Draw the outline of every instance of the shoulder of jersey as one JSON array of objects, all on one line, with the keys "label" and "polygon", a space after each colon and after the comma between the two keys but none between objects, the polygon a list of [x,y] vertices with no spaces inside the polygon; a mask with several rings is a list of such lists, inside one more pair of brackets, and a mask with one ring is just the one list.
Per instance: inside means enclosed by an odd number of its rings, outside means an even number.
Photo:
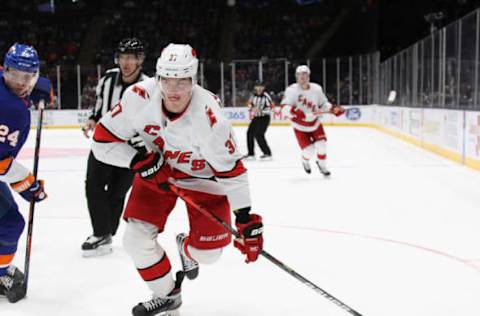
[{"label": "shoulder of jersey", "polygon": [[10,123],[17,122],[23,122],[26,116],[29,116],[29,109],[19,97],[14,96],[6,90],[6,87],[0,85],[0,119],[7,119],[5,120],[13,119]]},{"label": "shoulder of jersey", "polygon": [[154,92],[156,88],[156,82],[155,78],[148,78],[144,80],[131,85],[125,90],[124,94],[124,98],[126,97],[136,99],[142,99],[148,101],[152,97]]},{"label": "shoulder of jersey", "polygon": [[195,119],[196,122],[206,122],[212,127],[218,123],[224,121],[223,113],[221,107],[221,103],[220,99],[216,95],[209,91],[197,85],[194,89],[194,96],[192,100],[194,106],[192,110],[192,115],[199,120]]},{"label": "shoulder of jersey", "polygon": [[286,95],[290,95],[296,93],[298,90],[298,84],[294,83],[287,87],[286,91],[285,89],[284,98]]},{"label": "shoulder of jersey", "polygon": [[139,79],[139,81],[144,81],[148,79],[150,79],[152,78],[147,75],[143,73],[142,73]]},{"label": "shoulder of jersey", "polygon": [[15,108],[15,106],[10,106],[18,103],[22,103],[21,99],[15,96],[11,93],[10,93],[5,84],[3,81],[0,81],[0,100],[5,101],[6,104],[2,104],[2,106],[0,109],[13,108]]},{"label": "shoulder of jersey", "polygon": [[209,106],[216,110],[221,110],[221,101],[218,96],[217,96],[208,90],[205,89],[198,85],[196,85],[194,89],[194,95],[192,101],[198,103]]},{"label": "shoulder of jersey", "polygon": [[313,86],[311,87],[317,90],[323,90],[321,86],[322,85],[320,85],[316,83],[312,83],[311,81],[310,85]]},{"label": "shoulder of jersey", "polygon": [[156,86],[156,82],[154,78],[149,78],[147,79],[133,84],[126,89],[121,100],[121,104],[125,111],[131,111],[135,112],[139,110],[141,106],[148,104],[155,92]]},{"label": "shoulder of jersey", "polygon": [[296,83],[292,83],[294,84],[290,84],[287,88],[286,91],[294,91],[298,89],[298,84]]},{"label": "shoulder of jersey", "polygon": [[7,90],[5,85],[4,81],[0,81],[0,98],[4,99],[5,98],[8,96]]}]

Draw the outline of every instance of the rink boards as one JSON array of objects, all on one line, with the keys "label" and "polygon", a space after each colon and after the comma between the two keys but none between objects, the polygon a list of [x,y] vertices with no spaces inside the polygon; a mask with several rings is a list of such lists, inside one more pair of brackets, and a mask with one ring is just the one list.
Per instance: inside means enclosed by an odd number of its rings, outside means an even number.
[{"label": "rink boards", "polygon": [[473,168],[480,170],[480,112],[442,109],[426,109],[384,106],[372,106],[371,111],[371,118],[376,128],[445,157]]},{"label": "rink boards", "polygon": [[[476,169],[480,170],[480,112],[442,109],[428,109],[370,105],[366,106],[347,106],[347,108],[357,107],[360,111],[350,111],[348,116],[336,117],[332,115],[324,115],[322,119],[325,125],[342,126],[360,126],[376,128],[382,131],[450,159]],[[49,110],[44,112],[44,127],[49,128],[79,128],[88,118],[90,110]],[[251,119],[251,115],[246,107],[237,108],[223,108],[225,115],[234,125],[247,125]],[[275,126],[289,125],[288,120],[279,113],[273,113],[271,124]],[[32,110],[32,125],[36,125],[38,113]]]}]

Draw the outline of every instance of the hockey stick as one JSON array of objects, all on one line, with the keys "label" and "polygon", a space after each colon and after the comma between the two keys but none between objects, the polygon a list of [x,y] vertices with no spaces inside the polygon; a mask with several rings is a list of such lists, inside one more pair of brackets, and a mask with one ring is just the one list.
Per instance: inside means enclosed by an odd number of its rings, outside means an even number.
[{"label": "hockey stick", "polygon": [[[26,295],[28,287],[29,273],[30,260],[32,244],[33,221],[34,217],[35,202],[32,200],[30,203],[28,223],[27,238],[25,258],[24,277],[24,290]],[[42,126],[43,122],[44,100],[40,100],[38,107],[39,114],[38,115],[38,121],[36,135],[36,140],[34,153],[33,174],[35,180],[37,180],[38,169],[39,159],[39,155],[41,136]]]},{"label": "hockey stick", "polygon": [[[356,115],[356,114],[360,113],[360,109],[357,107],[353,107],[351,108],[346,108],[345,111],[345,115],[348,117],[352,115]],[[312,113],[315,115],[331,114],[335,114],[333,112],[329,111],[316,111]]]},{"label": "hockey stick", "polygon": [[[264,250],[261,250],[261,255],[280,268],[304,284],[349,313],[356,316],[362,316],[362,315],[335,297],[319,287],[270,254]],[[194,201],[181,189],[170,183],[169,182],[168,188],[188,204],[213,221],[222,226],[237,238],[241,237],[237,231],[228,224],[223,221],[223,220]]]}]

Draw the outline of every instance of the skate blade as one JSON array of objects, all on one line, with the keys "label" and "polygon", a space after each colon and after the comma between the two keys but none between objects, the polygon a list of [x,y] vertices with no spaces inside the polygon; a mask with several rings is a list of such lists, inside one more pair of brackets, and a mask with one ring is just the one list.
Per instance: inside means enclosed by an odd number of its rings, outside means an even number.
[{"label": "skate blade", "polygon": [[192,270],[186,271],[184,271],[185,275],[189,280],[193,280],[197,278],[199,273],[199,268],[197,268]]},{"label": "skate blade", "polygon": [[180,316],[180,308],[176,308],[178,309],[163,312],[157,315],[160,316]]},{"label": "skate blade", "polygon": [[100,256],[104,256],[112,253],[113,251],[113,249],[111,245],[102,245],[104,246],[100,246],[96,249],[90,250],[82,250],[82,256],[85,258],[96,257]]}]

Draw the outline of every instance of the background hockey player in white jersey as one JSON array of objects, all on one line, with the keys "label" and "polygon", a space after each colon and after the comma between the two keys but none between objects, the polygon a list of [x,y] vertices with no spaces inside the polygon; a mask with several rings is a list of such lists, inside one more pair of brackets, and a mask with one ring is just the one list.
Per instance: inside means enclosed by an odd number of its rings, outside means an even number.
[{"label": "background hockey player in white jersey", "polygon": [[337,116],[341,115],[346,111],[343,107],[331,104],[326,97],[320,85],[310,81],[310,68],[304,64],[297,67],[295,72],[297,83],[290,85],[285,91],[284,98],[281,102],[282,110],[283,114],[291,120],[293,129],[299,145],[302,150],[302,164],[305,172],[311,173],[310,160],[316,154],[316,163],[321,173],[325,176],[329,176],[330,172],[326,167],[326,158],[327,154],[326,147],[326,135],[321,120],[321,113],[331,113]]},{"label": "background hockey player in white jersey", "polygon": [[[154,315],[165,312],[169,314],[181,305],[180,286],[184,274],[190,279],[197,278],[200,263],[212,263],[218,259],[224,247],[230,243],[231,235],[227,230],[202,214],[187,203],[190,230],[189,234],[179,234],[176,239],[184,273],[178,273],[175,281],[171,271],[170,259],[156,239],[159,232],[163,231],[167,219],[177,200],[178,196],[164,187],[167,180],[185,193],[196,203],[201,205],[227,223],[231,222],[231,210],[235,212],[237,228],[242,237],[233,244],[247,256],[247,262],[256,260],[263,246],[262,219],[258,214],[250,214],[250,199],[248,178],[230,124],[222,114],[218,97],[196,84],[198,61],[194,50],[188,45],[169,44],[163,51],[157,62],[156,77],[136,84],[126,91],[120,103],[102,118],[95,130],[93,152],[97,159],[113,165],[131,168],[137,172],[124,216],[128,222],[124,238],[124,247],[131,256],[140,275],[154,293],[153,299],[135,306],[132,311],[133,315]],[[141,154],[128,145],[127,141],[138,132],[150,150],[147,154]]]}]

